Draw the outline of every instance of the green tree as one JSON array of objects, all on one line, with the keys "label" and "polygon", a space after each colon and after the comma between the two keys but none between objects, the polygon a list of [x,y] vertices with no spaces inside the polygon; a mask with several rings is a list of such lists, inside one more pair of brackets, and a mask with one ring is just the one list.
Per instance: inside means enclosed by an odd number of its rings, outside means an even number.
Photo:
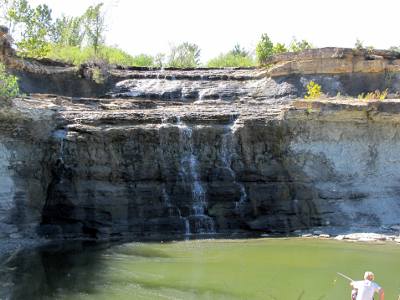
[{"label": "green tree", "polygon": [[286,48],[285,44],[280,43],[276,43],[273,47],[273,54],[278,54],[288,52],[287,48]]},{"label": "green tree", "polygon": [[359,39],[357,37],[354,47],[355,49],[360,50],[364,49],[364,47],[363,42]]},{"label": "green tree", "polygon": [[240,46],[240,44],[236,44],[232,50],[229,52],[235,56],[240,56],[245,57],[249,55],[249,54],[245,49]]},{"label": "green tree", "polygon": [[35,8],[30,7],[29,3],[25,0],[14,0],[8,11],[8,18],[16,24],[21,26],[21,38],[16,43],[20,55],[32,57],[44,57],[50,50],[48,41],[52,26],[51,9],[46,5],[39,5]]},{"label": "green tree", "polygon": [[150,55],[144,54],[140,54],[138,55],[133,57],[132,64],[132,65],[137,66],[149,67],[154,65],[154,57]]},{"label": "green tree", "polygon": [[58,45],[63,46],[74,46],[81,47],[84,37],[85,33],[83,21],[83,17],[68,17],[63,15],[61,18],[57,18],[53,26],[51,34],[51,38],[52,42]]},{"label": "green tree", "polygon": [[299,41],[294,37],[292,40],[292,41],[289,46],[289,51],[292,52],[299,52],[304,50],[313,48],[313,45],[309,42],[303,39],[304,40]]},{"label": "green tree", "polygon": [[6,72],[6,69],[3,63],[0,63],[0,98],[4,100],[7,100],[15,97],[19,95],[19,88],[16,76],[11,75]]},{"label": "green tree", "polygon": [[11,19],[9,15],[9,11],[12,7],[13,6],[15,1],[13,0],[0,0],[0,21],[9,29],[10,33],[13,33],[14,23],[12,19]]},{"label": "green tree", "polygon": [[103,6],[103,3],[99,3],[98,5],[94,6],[90,6],[86,11],[83,17],[85,26],[85,36],[87,40],[89,46],[93,47],[95,54],[98,55],[99,47],[104,44],[105,39],[104,35],[106,28],[104,15],[101,10]]},{"label": "green tree", "polygon": [[154,58],[154,66],[161,68],[164,67],[165,63],[165,59],[166,55],[163,53],[157,53]]},{"label": "green tree", "polygon": [[186,42],[179,45],[171,47],[168,62],[169,67],[176,67],[180,68],[189,67],[197,67],[200,62],[200,49],[198,45]]},{"label": "green tree", "polygon": [[268,58],[274,54],[273,49],[274,46],[268,35],[264,33],[265,34],[262,34],[261,38],[256,47],[256,53],[257,61],[261,64],[265,64],[265,63],[267,59]]}]

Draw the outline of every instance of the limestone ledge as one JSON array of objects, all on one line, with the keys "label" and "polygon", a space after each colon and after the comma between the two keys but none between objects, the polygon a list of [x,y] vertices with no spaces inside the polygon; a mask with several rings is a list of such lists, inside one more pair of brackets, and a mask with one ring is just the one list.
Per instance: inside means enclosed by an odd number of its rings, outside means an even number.
[{"label": "limestone ledge", "polygon": [[286,118],[291,119],[314,120],[323,121],[346,122],[352,121],[357,123],[380,122],[390,122],[395,124],[400,123],[400,99],[395,99],[375,100],[367,101],[356,99],[318,99],[314,100],[295,100],[292,104],[286,115]]},{"label": "limestone ledge", "polygon": [[357,50],[346,48],[340,48],[328,47],[319,49],[311,49],[296,53],[287,53],[276,55],[270,58],[266,63],[270,65],[268,72],[269,76],[274,77],[286,76],[292,74],[337,74],[360,73],[396,73],[400,72],[400,54],[394,52],[383,50]]}]

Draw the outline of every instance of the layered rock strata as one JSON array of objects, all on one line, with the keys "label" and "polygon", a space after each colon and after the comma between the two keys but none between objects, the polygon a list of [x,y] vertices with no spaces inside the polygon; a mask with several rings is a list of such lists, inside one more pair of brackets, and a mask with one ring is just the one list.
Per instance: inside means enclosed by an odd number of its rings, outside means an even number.
[{"label": "layered rock strata", "polygon": [[[400,212],[397,183],[400,178],[398,153],[400,149],[398,133],[400,104],[396,99],[372,102],[331,99],[316,101],[293,100],[303,94],[306,85],[311,79],[321,83],[327,94],[365,92],[375,88],[384,89],[388,82],[379,80],[390,74],[389,92],[393,94],[399,90],[400,84],[396,54],[381,53],[379,58],[335,48],[309,51],[295,57],[291,54],[272,61],[270,69],[217,69],[157,70],[119,67],[107,70],[104,84],[93,83],[90,73],[93,66],[76,67],[17,59],[9,55],[5,60],[10,71],[21,75],[21,85],[29,95],[3,107],[0,114],[0,237],[45,236],[63,238],[89,237],[105,238],[149,234],[199,234],[245,232],[270,232],[287,233],[316,226],[325,226],[350,229],[393,227],[400,223],[397,218]],[[351,63],[366,66],[359,69],[334,69],[333,65],[339,66]],[[385,68],[371,70],[369,63],[379,59]],[[48,96],[43,92],[59,93]],[[40,79],[40,85],[32,78]]]},{"label": "layered rock strata", "polygon": [[27,99],[15,100],[12,118],[13,122],[2,126],[1,172],[2,176],[2,234],[33,234],[36,229],[42,234],[61,237],[105,237],[156,232],[189,234],[200,233],[250,231],[285,232],[317,226],[332,226],[346,228],[378,228],[397,224],[400,211],[396,185],[399,179],[397,154],[400,146],[398,134],[400,102],[396,101],[377,102],[335,101],[309,102],[299,101],[284,105],[256,101],[244,103],[227,103],[216,101],[186,104],[161,101],[122,99],[74,99],[63,97],[37,95]]}]

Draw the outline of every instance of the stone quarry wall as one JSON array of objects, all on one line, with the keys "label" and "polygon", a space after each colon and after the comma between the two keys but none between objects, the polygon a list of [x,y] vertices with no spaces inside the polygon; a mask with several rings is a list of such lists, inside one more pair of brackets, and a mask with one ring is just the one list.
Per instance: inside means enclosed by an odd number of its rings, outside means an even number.
[{"label": "stone quarry wall", "polygon": [[[50,67],[36,61],[31,69],[17,69],[15,61],[7,66],[22,73],[21,80],[31,92],[52,92],[60,95],[31,94],[23,99],[15,99],[11,105],[1,109],[0,142],[0,231],[1,237],[40,236],[68,238],[84,237],[103,238],[150,234],[191,234],[261,232],[287,233],[319,226],[345,231],[350,229],[384,229],[398,224],[400,208],[397,185],[400,175],[397,164],[400,147],[398,133],[400,103],[396,100],[365,102],[353,100],[330,100],[309,102],[294,99],[304,94],[304,88],[310,79],[320,80],[327,91],[351,94],[357,91],[383,90],[387,82],[377,80],[391,71],[390,94],[399,90],[400,82],[396,69],[398,58],[382,52],[379,58],[335,48],[304,53],[295,57],[291,54],[272,61],[270,69],[220,69],[156,70],[132,68],[115,68],[108,71],[109,82],[101,88],[105,98],[83,98],[92,94],[92,89],[76,89],[78,97],[67,97],[69,88],[60,87],[61,93],[46,84],[38,85],[32,81],[32,73],[40,79],[57,78],[56,73],[71,67],[62,66]],[[326,59],[328,66],[352,63],[368,66],[363,69],[339,69],[336,73],[320,64]],[[379,60],[385,69],[370,70],[369,61]],[[27,61],[20,60],[20,65],[29,65]],[[280,64],[287,67],[276,71]],[[64,83],[73,87],[77,82]],[[38,66],[46,73],[37,72]]]}]

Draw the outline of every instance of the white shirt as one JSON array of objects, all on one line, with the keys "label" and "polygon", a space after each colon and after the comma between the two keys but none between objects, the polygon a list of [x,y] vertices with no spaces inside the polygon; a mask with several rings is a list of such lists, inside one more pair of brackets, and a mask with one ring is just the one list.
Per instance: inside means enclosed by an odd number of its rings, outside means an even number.
[{"label": "white shirt", "polygon": [[354,281],[352,285],[354,285],[352,286],[358,290],[356,300],[372,300],[375,292],[379,292],[381,288],[379,285],[372,281],[366,280],[362,280],[364,281]]}]

